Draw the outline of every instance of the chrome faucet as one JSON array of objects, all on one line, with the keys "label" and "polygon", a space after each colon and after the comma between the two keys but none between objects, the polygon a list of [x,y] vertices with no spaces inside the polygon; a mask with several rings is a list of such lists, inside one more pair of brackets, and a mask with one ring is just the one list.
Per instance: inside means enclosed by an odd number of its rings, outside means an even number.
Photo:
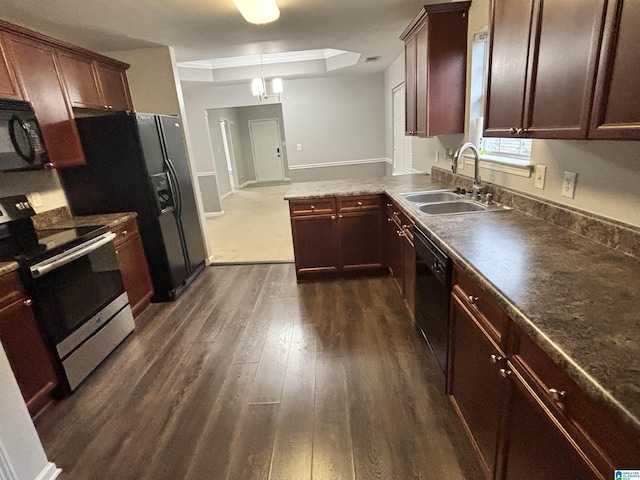
[{"label": "chrome faucet", "polygon": [[474,158],[475,162],[474,167],[474,180],[473,185],[472,192],[475,196],[479,196],[481,192],[483,187],[481,183],[479,172],[479,153],[477,147],[472,143],[469,142],[464,144],[456,150],[453,159],[452,171],[455,173],[457,172],[458,163],[461,155],[464,151],[468,149],[472,151]]}]

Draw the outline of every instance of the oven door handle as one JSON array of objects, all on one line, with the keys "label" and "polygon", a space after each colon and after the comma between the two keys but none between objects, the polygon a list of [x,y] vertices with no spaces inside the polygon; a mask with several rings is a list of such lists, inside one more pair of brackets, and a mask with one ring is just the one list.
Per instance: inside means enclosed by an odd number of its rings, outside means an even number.
[{"label": "oven door handle", "polygon": [[43,262],[34,265],[30,267],[31,277],[38,278],[46,274],[94,251],[107,244],[117,237],[115,233],[108,232],[89,242],[85,243],[51,258]]}]

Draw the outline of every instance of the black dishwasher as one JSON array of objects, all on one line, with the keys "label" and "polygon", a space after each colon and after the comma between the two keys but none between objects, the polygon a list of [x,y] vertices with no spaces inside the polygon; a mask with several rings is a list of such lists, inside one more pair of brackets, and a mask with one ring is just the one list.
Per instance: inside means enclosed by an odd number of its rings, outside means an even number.
[{"label": "black dishwasher", "polygon": [[434,354],[442,371],[446,374],[448,350],[449,324],[449,308],[451,285],[451,275],[452,267],[451,260],[422,232],[416,227],[414,236],[416,255],[415,313],[416,325],[423,335]]}]

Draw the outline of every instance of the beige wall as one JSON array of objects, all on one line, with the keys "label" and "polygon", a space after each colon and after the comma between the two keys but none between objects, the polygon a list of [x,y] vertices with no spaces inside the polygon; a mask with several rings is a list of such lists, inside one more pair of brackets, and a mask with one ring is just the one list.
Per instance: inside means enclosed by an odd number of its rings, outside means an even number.
[{"label": "beige wall", "polygon": [[[598,214],[640,227],[640,142],[534,140],[532,150],[532,164],[547,165],[547,177],[544,191],[533,187],[534,177],[526,178],[488,170],[481,168],[481,176],[484,180],[538,196],[547,199]],[[436,142],[446,143],[444,137],[437,139],[414,139],[414,165],[423,171],[430,171],[431,166],[436,165],[434,158],[434,148],[438,148]],[[469,24],[469,52],[471,49],[473,35],[488,24],[489,16],[489,0],[473,0],[470,11]],[[564,170],[578,173],[575,199],[563,198],[560,193]],[[469,176],[473,175],[473,165],[468,165],[459,172]],[[437,166],[446,168],[450,163],[441,162]],[[467,113],[469,100],[467,91]]]},{"label": "beige wall", "polygon": [[127,74],[134,109],[140,112],[171,115],[180,115],[178,97],[176,91],[176,83],[173,72],[171,54],[169,47],[161,46],[159,47],[147,48],[128,51],[110,52],[105,55],[130,64]]},{"label": "beige wall", "polygon": [[58,175],[55,170],[47,170],[43,171],[0,173],[0,197],[27,194],[33,205],[33,200],[32,193],[39,193],[42,202],[41,206],[33,206],[37,213],[68,205],[67,200],[64,192],[61,187]]}]

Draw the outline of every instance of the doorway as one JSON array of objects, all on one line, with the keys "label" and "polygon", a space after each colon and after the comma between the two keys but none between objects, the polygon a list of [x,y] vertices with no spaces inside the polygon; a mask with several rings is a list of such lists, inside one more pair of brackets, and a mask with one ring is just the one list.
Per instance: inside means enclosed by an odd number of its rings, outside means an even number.
[{"label": "doorway", "polygon": [[285,177],[282,156],[282,144],[280,134],[280,127],[278,118],[268,118],[270,119],[249,120],[249,126],[253,156],[257,182],[259,183],[283,181]]},{"label": "doorway", "polygon": [[221,118],[219,122],[221,131],[222,140],[224,153],[232,192],[236,190],[239,186],[239,182],[237,176],[235,164],[235,157],[233,149],[233,143],[231,137],[231,132],[229,126],[229,120],[225,118]]}]

